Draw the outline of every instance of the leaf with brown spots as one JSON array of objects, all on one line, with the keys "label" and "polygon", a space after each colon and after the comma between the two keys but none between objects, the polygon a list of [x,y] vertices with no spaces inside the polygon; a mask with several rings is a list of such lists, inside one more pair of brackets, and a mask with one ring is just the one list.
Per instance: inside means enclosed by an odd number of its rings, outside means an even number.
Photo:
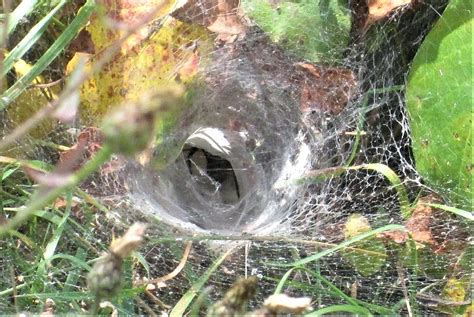
[{"label": "leaf with brown spots", "polygon": [[124,42],[121,46],[122,53],[125,54],[148,37],[153,30],[152,25],[144,21],[152,21],[161,17],[168,13],[175,1],[167,0],[101,0],[99,10],[93,17],[90,24],[86,27],[91,36],[92,42],[97,52],[101,51],[125,35],[129,29],[135,26],[139,26],[137,31]]},{"label": "leaf with brown spots", "polygon": [[[80,63],[80,56],[87,56],[85,71],[89,72],[97,62],[101,61],[111,47],[117,54],[105,66],[101,71],[91,75],[90,79],[81,86],[81,106],[80,111],[82,123],[88,125],[97,125],[110,108],[120,104],[133,104],[146,92],[152,91],[162,86],[172,84],[177,81],[186,84],[194,80],[198,69],[202,64],[210,49],[212,42],[209,31],[202,27],[194,25],[190,25],[168,16],[175,1],[149,0],[141,0],[137,1],[125,0],[114,1],[110,0],[102,0],[101,4],[102,8],[91,20],[87,28],[96,53],[94,55],[83,53],[77,53],[68,64],[68,74],[72,72]],[[163,121],[172,126],[171,122],[181,114],[181,109],[173,109],[163,116]],[[125,41],[124,35],[128,36]]]}]

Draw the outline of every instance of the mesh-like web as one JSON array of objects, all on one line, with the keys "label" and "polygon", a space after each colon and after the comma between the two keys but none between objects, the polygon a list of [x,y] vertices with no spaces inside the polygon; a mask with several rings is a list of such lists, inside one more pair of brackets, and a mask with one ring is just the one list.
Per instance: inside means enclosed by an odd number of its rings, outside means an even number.
[{"label": "mesh-like web", "polygon": [[[180,152],[175,161],[162,170],[154,169],[153,158],[145,163],[131,160],[114,180],[97,180],[102,186],[109,181],[107,190],[91,188],[95,181],[89,181],[86,190],[117,210],[105,225],[97,224],[94,231],[88,233],[68,232],[68,238],[80,234],[93,245],[98,246],[108,229],[140,220],[151,223],[146,244],[140,250],[142,257],[131,265],[133,274],[152,277],[161,276],[173,270],[181,259],[186,241],[193,240],[193,248],[182,273],[150,292],[161,301],[143,297],[156,312],[166,310],[166,304],[173,305],[212,265],[225,250],[235,249],[208,279],[209,298],[218,299],[238,276],[258,276],[261,287],[254,305],[273,292],[275,286],[287,269],[276,264],[291,263],[344,241],[344,225],[352,214],[362,214],[372,228],[403,223],[399,195],[389,180],[376,170],[352,169],[335,172],[334,168],[380,163],[390,167],[400,178],[412,202],[422,192],[428,193],[415,169],[410,148],[410,130],[405,105],[405,85],[410,63],[423,39],[446,5],[444,1],[419,3],[417,8],[403,8],[359,34],[354,21],[350,41],[342,55],[339,48],[334,51],[335,66],[308,63],[276,43],[251,20],[245,36],[223,43],[218,41],[200,69],[190,108],[172,133],[165,136],[155,153],[179,145]],[[429,255],[418,265],[402,259],[403,247],[384,248],[383,262],[370,274],[362,274],[342,251],[305,264],[306,270],[293,272],[284,292],[295,295],[312,297],[315,308],[344,302],[335,287],[375,313],[384,314],[394,307],[402,314],[407,313],[406,299],[408,289],[422,313],[436,312],[445,280],[449,277],[448,269],[457,259],[453,254]],[[432,228],[440,240],[447,236],[462,235],[463,222],[449,217]],[[83,290],[85,273],[77,268],[77,283],[64,286],[69,290]],[[58,290],[68,274],[65,268],[62,276],[55,274],[49,282]],[[304,89],[321,92],[302,105]],[[310,181],[297,182],[312,170],[319,175]],[[0,263],[11,263],[15,259],[0,259]],[[68,254],[68,245],[59,248]],[[215,10],[203,4],[204,10]]]}]

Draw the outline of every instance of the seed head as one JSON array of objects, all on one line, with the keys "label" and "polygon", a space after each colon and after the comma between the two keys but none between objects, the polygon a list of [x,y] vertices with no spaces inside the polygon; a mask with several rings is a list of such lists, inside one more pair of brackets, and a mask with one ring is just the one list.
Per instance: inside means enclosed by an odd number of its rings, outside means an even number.
[{"label": "seed head", "polygon": [[114,152],[128,156],[131,156],[144,150],[153,139],[155,137],[156,127],[162,117],[167,113],[173,111],[174,108],[179,106],[183,92],[182,86],[177,85],[160,88],[145,94],[135,103],[127,103],[109,113],[105,118],[102,125],[102,131],[105,138],[105,143],[109,145]]}]

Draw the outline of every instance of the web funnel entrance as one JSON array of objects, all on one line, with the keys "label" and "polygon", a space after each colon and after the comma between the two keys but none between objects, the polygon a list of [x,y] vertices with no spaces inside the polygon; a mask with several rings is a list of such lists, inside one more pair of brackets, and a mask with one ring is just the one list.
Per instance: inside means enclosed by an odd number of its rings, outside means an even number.
[{"label": "web funnel entrance", "polygon": [[[226,234],[254,233],[261,234],[285,228],[283,224],[291,212],[300,189],[293,186],[283,188],[282,184],[301,176],[313,166],[311,150],[318,152],[323,150],[322,129],[314,126],[310,129],[302,118],[296,94],[297,86],[290,74],[295,68],[292,60],[282,54],[273,46],[267,43],[263,35],[257,35],[252,43],[245,41],[223,47],[212,55],[211,62],[202,71],[201,78],[205,87],[195,92],[190,110],[177,131],[169,136],[155,150],[158,154],[161,148],[169,148],[168,144],[178,144],[181,150],[175,161],[163,170],[154,170],[152,161],[127,173],[131,200],[140,204],[146,204],[146,208],[141,208],[174,226],[194,230]],[[254,49],[248,50],[250,45],[260,45],[262,49],[257,56]],[[324,115],[317,116],[319,121],[324,121]]]}]

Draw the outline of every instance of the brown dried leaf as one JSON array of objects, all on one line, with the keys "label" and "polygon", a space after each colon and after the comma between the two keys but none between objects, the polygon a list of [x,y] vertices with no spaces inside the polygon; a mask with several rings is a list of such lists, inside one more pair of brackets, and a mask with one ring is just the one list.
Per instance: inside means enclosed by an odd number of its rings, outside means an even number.
[{"label": "brown dried leaf", "polygon": [[[456,220],[444,211],[425,205],[428,203],[438,203],[441,201],[433,195],[429,195],[424,197],[420,198],[411,216],[405,223],[408,232],[394,231],[381,234],[380,237],[386,238],[400,244],[405,243],[408,239],[408,233],[412,236],[413,240],[419,243],[430,246],[435,252],[439,253],[444,252],[455,253],[465,248],[467,233],[460,226],[452,226]],[[453,228],[451,233],[450,228]]]},{"label": "brown dried leaf", "polygon": [[50,172],[46,172],[42,170],[39,170],[28,165],[24,165],[22,166],[26,174],[39,184],[44,186],[47,188],[54,188],[64,186],[70,181],[70,177],[78,165],[83,161],[85,149],[86,149],[84,142],[78,142],[78,144],[67,151],[67,155],[61,159],[54,170]]},{"label": "brown dried leaf", "polygon": [[386,239],[391,240],[396,243],[400,244],[405,243],[408,239],[408,233],[405,231],[394,230],[394,231],[385,232],[377,235],[377,237]]},{"label": "brown dried leaf", "polygon": [[433,220],[432,209],[431,207],[418,204],[409,220],[406,223],[406,227],[409,231],[415,241],[432,245],[436,243],[433,239],[431,231],[431,227]]},{"label": "brown dried leaf", "polygon": [[68,48],[68,51],[72,54],[76,53],[80,53],[95,54],[95,46],[93,42],[92,41],[91,35],[87,30],[83,29],[79,33],[77,37],[72,41]]},{"label": "brown dried leaf", "polygon": [[110,251],[121,258],[125,258],[133,251],[137,248],[142,241],[144,236],[147,225],[142,223],[134,223],[127,231],[124,236],[117,239],[112,242],[109,248]]},{"label": "brown dried leaf", "polygon": [[327,68],[307,63],[298,63],[294,66],[303,71],[302,91],[301,94],[300,107],[302,112],[307,112],[315,109],[319,109],[334,114],[340,113],[345,107],[354,94],[357,86],[356,78],[353,72],[349,69],[337,68]]},{"label": "brown dried leaf", "polygon": [[431,207],[426,206],[418,204],[411,216],[407,221],[405,225],[408,231],[398,231],[386,232],[379,235],[379,237],[386,238],[391,240],[399,244],[404,243],[408,240],[410,234],[414,241],[425,244],[432,245],[436,243],[433,239],[431,231],[432,213]]},{"label": "brown dried leaf", "polygon": [[184,5],[173,12],[172,16],[182,21],[189,23],[203,25],[213,32],[222,35],[237,35],[244,34],[246,30],[246,26],[241,21],[239,9],[239,0],[189,0]]},{"label": "brown dried leaf", "polygon": [[[87,127],[78,134],[77,141],[76,145],[75,145],[68,150],[61,153],[59,158],[60,164],[71,164],[72,161],[75,161],[71,168],[73,170],[77,170],[101,148],[102,140],[102,136],[99,129],[94,127]],[[78,150],[81,149],[81,155],[79,155]]]},{"label": "brown dried leaf", "polygon": [[[59,197],[54,201],[53,206],[54,208],[58,208],[58,209],[66,207],[68,203],[67,204],[67,200],[62,197]],[[71,207],[75,207],[79,205],[79,202],[76,200],[72,200],[71,205]]]},{"label": "brown dried leaf", "polygon": [[400,7],[410,5],[413,3],[413,0],[368,0],[368,15],[366,23],[366,27],[372,24],[381,19],[385,18],[389,16],[391,12]]},{"label": "brown dried leaf", "polygon": [[264,303],[264,307],[272,313],[279,315],[282,314],[295,314],[299,315],[311,310],[311,298],[305,297],[297,298],[291,297],[285,294],[275,294],[277,295],[272,295],[266,299]]},{"label": "brown dried leaf", "polygon": [[396,9],[409,7],[412,8],[416,6],[419,2],[418,0],[351,0],[350,4],[352,12],[352,24],[353,30],[357,33],[364,34],[372,25],[378,21],[389,17]]}]

